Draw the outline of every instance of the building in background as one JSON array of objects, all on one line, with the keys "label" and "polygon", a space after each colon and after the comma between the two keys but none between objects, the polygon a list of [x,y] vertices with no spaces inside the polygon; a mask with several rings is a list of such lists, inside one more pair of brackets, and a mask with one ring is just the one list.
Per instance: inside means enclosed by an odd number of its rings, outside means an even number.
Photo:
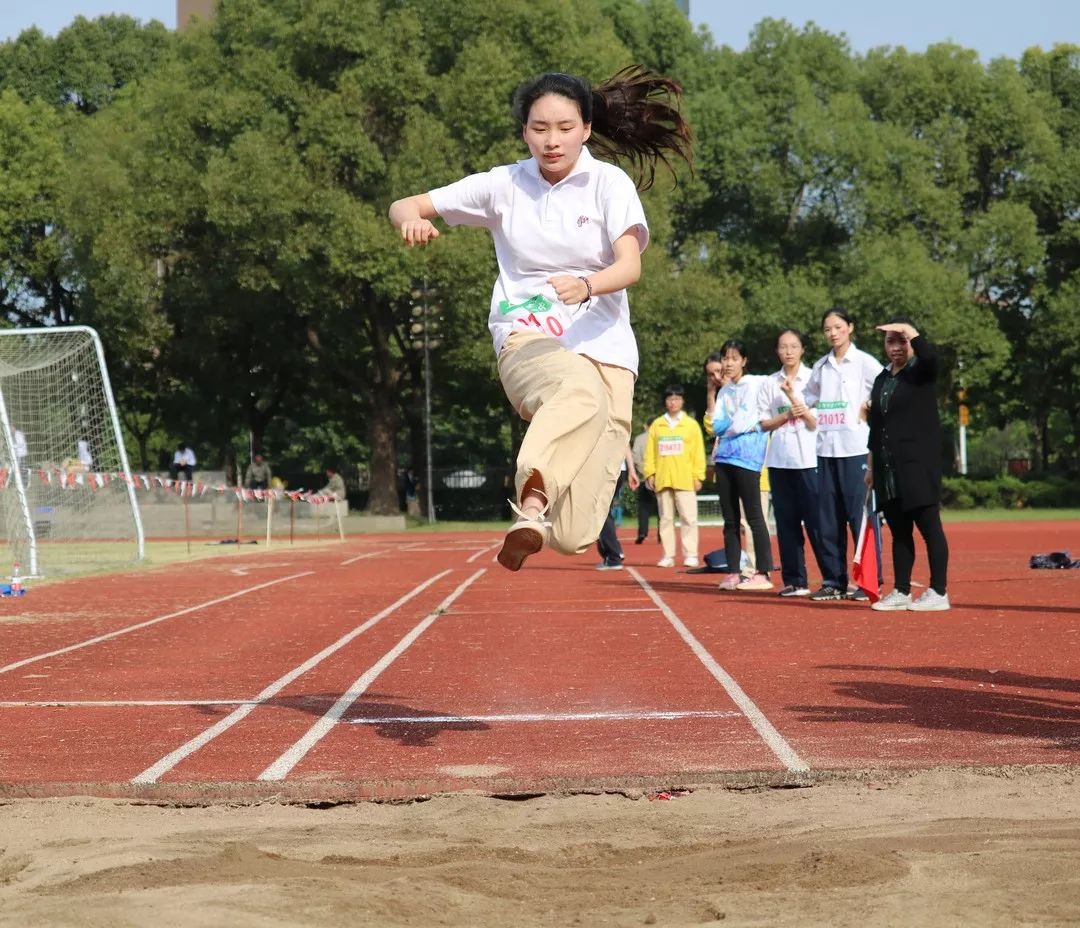
[{"label": "building in background", "polygon": [[176,24],[179,31],[187,28],[193,16],[202,21],[206,21],[213,17],[217,4],[217,0],[177,0]]}]

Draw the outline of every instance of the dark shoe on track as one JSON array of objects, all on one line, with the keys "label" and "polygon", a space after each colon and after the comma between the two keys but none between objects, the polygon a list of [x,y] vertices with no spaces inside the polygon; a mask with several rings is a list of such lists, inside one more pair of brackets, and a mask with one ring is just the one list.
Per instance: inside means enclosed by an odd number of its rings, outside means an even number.
[{"label": "dark shoe on track", "polygon": [[838,601],[845,599],[845,593],[842,591],[833,587],[825,585],[818,590],[810,594],[809,598],[813,601]]},{"label": "dark shoe on track", "polygon": [[808,588],[791,585],[787,585],[777,592],[780,597],[806,597],[811,595],[811,592]]}]

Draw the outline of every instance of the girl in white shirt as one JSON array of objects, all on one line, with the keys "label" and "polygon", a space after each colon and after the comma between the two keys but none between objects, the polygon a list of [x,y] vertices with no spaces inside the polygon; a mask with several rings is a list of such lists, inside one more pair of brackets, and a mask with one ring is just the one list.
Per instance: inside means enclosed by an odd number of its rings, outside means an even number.
[{"label": "girl in white shirt", "polygon": [[645,188],[652,183],[656,162],[674,154],[690,161],[690,129],[671,101],[682,94],[678,84],[635,65],[593,89],[583,78],[549,72],[516,90],[513,109],[532,157],[391,204],[389,217],[407,245],[424,245],[440,234],[430,220],[440,215],[447,223],[485,226],[492,233],[499,270],[488,315],[502,384],[511,404],[530,425],[518,454],[516,480],[518,521],[508,531],[497,560],[515,572],[546,543],[563,553],[582,553],[595,542],[607,513],[629,435],[633,388],[638,359],[625,290],[640,277],[640,254],[648,243],[648,228],[634,182],[621,168],[594,158],[584,143],[591,139],[598,152],[613,158],[626,157],[641,174]]},{"label": "girl in white shirt", "polygon": [[[810,597],[815,600],[838,600],[848,597],[847,534],[849,528],[856,543],[866,500],[869,428],[863,410],[882,365],[870,355],[858,349],[851,340],[855,330],[854,321],[843,309],[833,307],[822,316],[822,330],[832,350],[813,366],[804,394],[807,406],[812,408],[817,434],[819,521],[821,536],[820,564],[823,577],[823,586]],[[880,531],[874,519],[875,538],[880,566]],[[850,598],[865,599],[867,594],[853,593]]]},{"label": "girl in white shirt", "polygon": [[785,597],[810,596],[805,559],[803,527],[820,566],[820,549],[815,422],[813,414],[805,404],[804,393],[812,372],[802,362],[808,340],[806,334],[788,327],[779,333],[774,350],[783,367],[766,378],[758,399],[762,430],[773,433],[766,456],[781,564],[781,573],[784,585],[778,595]]}]

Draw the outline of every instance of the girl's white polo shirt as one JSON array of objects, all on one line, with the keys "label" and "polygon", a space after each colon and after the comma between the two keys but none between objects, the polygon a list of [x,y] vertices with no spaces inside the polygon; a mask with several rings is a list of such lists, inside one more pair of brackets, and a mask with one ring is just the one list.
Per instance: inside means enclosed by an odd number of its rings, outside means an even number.
[{"label": "girl's white polo shirt", "polygon": [[[766,466],[781,469],[813,469],[817,464],[816,437],[802,418],[788,421],[772,432],[765,462]],[[765,378],[759,397],[759,416],[761,420],[770,419],[790,411],[791,402],[781,388],[785,375],[783,369]],[[812,371],[801,363],[794,381],[797,396],[803,396]]]},{"label": "girl's white polo shirt", "polygon": [[627,232],[634,233],[643,252],[650,234],[634,181],[617,166],[595,159],[584,146],[569,176],[554,185],[545,180],[534,157],[473,175],[429,193],[436,211],[449,225],[475,225],[491,230],[500,272],[492,293],[489,326],[497,354],[512,330],[538,331],[556,339],[563,347],[599,362],[624,367],[637,374],[638,352],[630,321],[626,290],[595,297],[587,310],[559,303],[547,278],[564,274],[583,278],[614,263],[613,242]]},{"label": "girl's white polo shirt", "polygon": [[817,454],[821,457],[849,457],[868,454],[869,425],[860,415],[861,406],[870,396],[873,383],[884,366],[870,355],[858,349],[852,343],[842,359],[837,360],[832,351],[815,363],[804,393],[807,404],[814,407],[817,420]]}]

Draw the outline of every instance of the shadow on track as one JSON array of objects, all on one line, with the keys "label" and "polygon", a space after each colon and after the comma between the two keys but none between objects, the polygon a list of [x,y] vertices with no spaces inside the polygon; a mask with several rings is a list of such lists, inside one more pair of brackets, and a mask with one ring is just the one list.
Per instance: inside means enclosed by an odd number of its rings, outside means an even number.
[{"label": "shadow on track", "polygon": [[[386,701],[392,696],[376,693],[366,693],[351,705],[338,724],[357,724],[372,728],[379,737],[396,741],[403,746],[416,747],[432,747],[440,734],[445,731],[487,731],[491,726],[486,723],[468,719],[456,720],[454,714],[443,710],[422,708]],[[340,693],[325,694],[317,693],[275,698],[260,703],[260,707],[277,708],[302,712],[320,718],[327,713],[340,697]],[[200,712],[216,717],[222,716],[233,710],[231,706],[198,706]]]},{"label": "shadow on track", "polygon": [[[1080,694],[1080,680],[1038,676],[979,668],[949,668],[928,666],[898,667],[875,665],[824,665],[821,669],[927,677],[935,681],[958,680],[975,684],[977,689],[937,685],[919,685],[877,680],[857,680],[834,684],[836,695],[865,705],[794,705],[787,708],[802,715],[802,721],[825,723],[889,724],[952,732],[971,732],[1013,738],[1029,738],[1053,743],[1059,750],[1080,751],[1080,703],[1073,699],[1052,697],[1049,693]],[[1034,695],[1004,691],[1020,689],[1037,690],[1042,693]]]}]

